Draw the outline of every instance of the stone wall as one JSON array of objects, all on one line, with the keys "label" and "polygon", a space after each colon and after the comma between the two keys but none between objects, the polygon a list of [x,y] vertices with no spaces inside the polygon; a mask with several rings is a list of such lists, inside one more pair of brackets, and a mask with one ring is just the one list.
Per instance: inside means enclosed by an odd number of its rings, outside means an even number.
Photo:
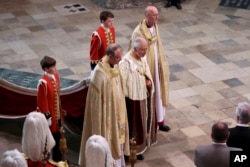
[{"label": "stone wall", "polygon": [[139,6],[140,4],[147,3],[155,3],[163,1],[167,1],[165,0],[91,0],[99,6],[105,8],[114,9],[129,8],[135,6]]}]

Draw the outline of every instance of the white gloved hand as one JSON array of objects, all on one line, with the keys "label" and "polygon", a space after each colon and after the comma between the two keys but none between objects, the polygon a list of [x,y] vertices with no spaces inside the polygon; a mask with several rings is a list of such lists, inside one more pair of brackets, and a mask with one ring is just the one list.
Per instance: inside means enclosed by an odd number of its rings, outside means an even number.
[{"label": "white gloved hand", "polygon": [[47,119],[48,123],[49,128],[52,124],[52,122],[51,117]]}]

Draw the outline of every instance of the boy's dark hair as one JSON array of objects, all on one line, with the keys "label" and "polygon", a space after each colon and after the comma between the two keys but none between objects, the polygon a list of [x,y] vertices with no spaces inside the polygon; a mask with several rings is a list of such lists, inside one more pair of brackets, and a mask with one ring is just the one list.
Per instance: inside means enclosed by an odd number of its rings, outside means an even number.
[{"label": "boy's dark hair", "polygon": [[100,14],[100,20],[101,22],[107,20],[109,18],[114,18],[114,14],[112,12],[108,11],[102,11]]},{"label": "boy's dark hair", "polygon": [[46,69],[44,68],[49,68],[56,65],[56,60],[53,58],[48,56],[44,56],[42,60],[40,62],[41,67],[44,71]]}]

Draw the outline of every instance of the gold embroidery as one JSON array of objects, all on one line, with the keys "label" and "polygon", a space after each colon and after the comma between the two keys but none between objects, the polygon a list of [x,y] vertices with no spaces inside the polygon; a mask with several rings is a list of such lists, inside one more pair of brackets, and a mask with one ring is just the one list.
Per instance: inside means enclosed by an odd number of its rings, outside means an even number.
[{"label": "gold embroidery", "polygon": [[112,33],[109,31],[105,31],[106,42],[107,44],[108,45],[112,43],[114,43]]}]

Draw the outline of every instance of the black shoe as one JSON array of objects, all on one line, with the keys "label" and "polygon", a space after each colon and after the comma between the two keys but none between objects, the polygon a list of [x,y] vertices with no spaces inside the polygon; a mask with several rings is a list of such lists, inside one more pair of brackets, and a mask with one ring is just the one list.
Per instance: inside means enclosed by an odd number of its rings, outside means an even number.
[{"label": "black shoe", "polygon": [[170,1],[169,0],[165,6],[165,8],[171,7],[172,6],[172,2]]},{"label": "black shoe", "polygon": [[129,156],[125,155],[124,156],[125,162],[129,162]]},{"label": "black shoe", "polygon": [[137,160],[144,160],[144,156],[142,154],[138,154],[137,156]]},{"label": "black shoe", "polygon": [[160,127],[159,125],[159,130],[167,132],[170,130],[170,127],[166,125],[161,125]]},{"label": "black shoe", "polygon": [[177,3],[176,6],[177,9],[181,10],[182,8],[181,4],[179,3]]}]

